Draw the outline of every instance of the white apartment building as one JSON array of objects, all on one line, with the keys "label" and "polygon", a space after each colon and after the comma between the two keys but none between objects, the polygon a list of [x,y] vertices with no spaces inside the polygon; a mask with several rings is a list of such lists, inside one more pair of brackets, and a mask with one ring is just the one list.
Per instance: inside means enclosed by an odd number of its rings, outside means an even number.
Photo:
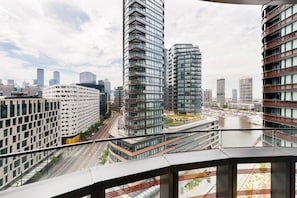
[{"label": "white apartment building", "polygon": [[[15,153],[21,151],[33,150],[41,148],[57,146],[61,144],[60,123],[60,102],[57,100],[34,97],[0,97],[0,154]],[[25,155],[20,157],[12,158],[0,158],[0,190],[8,186],[14,181],[29,171],[36,165],[43,161],[47,157],[45,152],[35,154]]]},{"label": "white apartment building", "polygon": [[96,123],[100,119],[99,110],[99,101],[100,103],[99,94],[99,90],[72,84],[74,85],[54,85],[43,89],[43,97],[46,98],[56,99],[60,99],[61,105],[61,125],[62,143],[74,143],[80,141],[80,134],[88,129],[92,125]]},{"label": "white apartment building", "polygon": [[253,81],[251,77],[242,77],[239,81],[239,86],[240,102],[243,103],[252,103],[253,97]]}]

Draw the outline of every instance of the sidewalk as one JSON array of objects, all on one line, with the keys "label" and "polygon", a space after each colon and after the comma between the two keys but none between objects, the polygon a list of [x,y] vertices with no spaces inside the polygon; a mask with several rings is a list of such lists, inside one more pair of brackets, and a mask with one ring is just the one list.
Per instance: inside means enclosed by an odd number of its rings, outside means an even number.
[{"label": "sidewalk", "polygon": [[40,163],[35,166],[32,170],[27,173],[23,173],[20,179],[16,180],[9,188],[13,188],[21,186],[27,183],[36,173],[41,171],[45,169],[47,165],[51,162],[51,157],[57,157],[61,154],[62,150],[60,150],[52,154],[45,159]]}]

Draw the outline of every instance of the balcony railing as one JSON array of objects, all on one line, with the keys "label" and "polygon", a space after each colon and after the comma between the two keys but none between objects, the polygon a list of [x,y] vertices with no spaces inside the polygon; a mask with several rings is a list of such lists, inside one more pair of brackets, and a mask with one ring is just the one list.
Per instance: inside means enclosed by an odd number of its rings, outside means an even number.
[{"label": "balcony railing", "polygon": [[268,84],[264,85],[263,91],[266,92],[268,92],[272,91],[270,92],[280,91],[293,90],[297,90],[297,84],[291,84],[281,85],[283,84],[275,85],[266,85]]},{"label": "balcony railing", "polygon": [[[53,154],[45,160],[55,166],[63,172],[72,168],[64,165],[67,158],[76,168],[76,172],[25,185],[11,188],[0,192],[0,197],[18,197],[35,195],[33,197],[81,197],[85,196],[94,197],[117,197],[123,195],[134,197],[159,197],[163,198],[190,197],[238,197],[246,195],[263,195],[273,197],[295,197],[295,169],[297,158],[297,148],[284,148],[276,147],[277,139],[282,137],[276,132],[280,129],[260,129],[218,129],[198,131],[176,132],[130,137],[101,139],[56,147],[0,155],[3,164],[6,159],[21,159],[25,156],[36,156],[40,153],[55,153],[62,156],[61,161],[54,161]],[[218,148],[207,150],[194,149],[194,151],[182,150],[178,153],[170,153],[145,159],[105,165],[86,166],[94,152],[101,149],[109,141],[115,142],[119,140],[161,136],[168,140],[172,135],[175,139],[182,135],[213,132],[220,133],[220,142]],[[243,146],[232,148],[228,146],[224,148],[224,134],[229,134],[233,137],[238,133],[253,134],[258,143],[252,144],[247,147]],[[264,147],[260,144],[262,132],[275,139],[273,147]],[[77,156],[86,156],[85,160],[73,161]],[[50,169],[44,175],[50,174],[55,176],[55,172]],[[293,131],[297,129],[281,129],[282,130]],[[247,139],[238,139],[244,143]],[[22,175],[23,179],[28,173]]]},{"label": "balcony railing", "polygon": [[292,101],[276,100],[263,100],[263,104],[264,106],[279,107],[292,107],[290,108],[294,107],[297,108],[297,101]]},{"label": "balcony railing", "polygon": [[291,23],[295,21],[296,21],[297,17],[297,14],[295,14],[291,16],[282,21],[281,21],[278,23],[268,28],[264,31],[262,35],[263,35],[263,37],[268,35],[269,34],[270,34],[279,29],[283,27],[289,23]]},{"label": "balcony railing", "polygon": [[273,10],[265,16],[265,17],[262,22],[262,24],[268,22],[266,21],[281,13],[282,11],[283,10],[284,10],[290,6],[291,5],[283,5]]},{"label": "balcony railing", "polygon": [[280,69],[268,71],[264,72],[263,75],[264,78],[278,77],[284,75],[292,74],[297,72],[297,67],[291,67],[289,68],[288,68],[280,70]]}]

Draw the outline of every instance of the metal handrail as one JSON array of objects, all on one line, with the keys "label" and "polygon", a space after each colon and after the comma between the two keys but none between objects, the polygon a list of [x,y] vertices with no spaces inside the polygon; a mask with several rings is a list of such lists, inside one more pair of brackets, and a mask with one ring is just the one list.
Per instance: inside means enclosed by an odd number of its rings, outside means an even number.
[{"label": "metal handrail", "polygon": [[66,144],[53,147],[49,147],[31,150],[26,151],[22,151],[14,153],[2,154],[0,155],[0,159],[4,158],[20,156],[21,155],[31,154],[41,152],[54,150],[73,147],[91,144],[93,143],[97,143],[113,141],[120,140],[133,139],[147,137],[153,137],[170,135],[181,134],[198,133],[213,132],[242,131],[258,131],[260,130],[265,131],[269,131],[273,130],[274,131],[278,131],[283,130],[281,131],[293,130],[297,130],[297,128],[244,128],[236,129],[238,128],[235,128],[231,129],[220,129],[200,130],[188,131],[168,132],[164,132],[156,134],[137,135],[118,138],[107,138],[99,139],[84,141],[72,144]]}]

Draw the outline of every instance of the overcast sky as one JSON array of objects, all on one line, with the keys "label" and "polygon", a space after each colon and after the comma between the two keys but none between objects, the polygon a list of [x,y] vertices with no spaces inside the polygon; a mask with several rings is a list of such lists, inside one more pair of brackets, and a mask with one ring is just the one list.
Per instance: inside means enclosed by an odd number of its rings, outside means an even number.
[{"label": "overcast sky", "polygon": [[[36,68],[45,68],[45,85],[51,79],[54,71],[59,71],[61,76],[61,83],[69,84],[79,82],[79,73],[87,71],[95,73],[98,80],[108,78],[114,87],[122,85],[122,0],[70,0],[11,0],[1,1],[0,8],[0,77],[5,83],[7,79],[14,79],[20,86],[23,80],[32,84],[32,79],[36,79]],[[195,0],[165,0],[165,47],[169,48],[176,43],[191,43],[199,46],[202,53],[202,89],[213,89],[213,96],[216,96],[216,79],[225,78],[226,82],[226,96],[231,98],[231,89],[238,89],[239,79],[246,76],[253,77],[254,87],[254,98],[262,98],[261,67],[261,6],[235,5],[212,3]]]}]

